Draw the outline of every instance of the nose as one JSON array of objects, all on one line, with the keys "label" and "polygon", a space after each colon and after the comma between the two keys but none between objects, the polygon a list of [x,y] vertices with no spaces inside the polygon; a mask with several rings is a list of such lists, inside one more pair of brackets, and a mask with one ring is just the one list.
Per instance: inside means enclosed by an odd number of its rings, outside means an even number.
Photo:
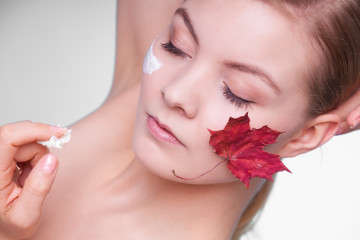
[{"label": "nose", "polygon": [[162,90],[162,96],[165,103],[168,107],[185,116],[190,119],[195,118],[195,117],[197,113],[197,103],[194,99],[196,98],[191,93],[189,93],[193,91],[192,86],[188,86],[188,92],[184,92],[186,91],[185,89],[181,89],[179,85],[177,84],[166,85]]},{"label": "nose", "polygon": [[165,105],[190,119],[195,118],[198,113],[200,106],[202,102],[202,89],[205,87],[201,85],[207,83],[203,81],[206,78],[207,72],[205,68],[198,68],[194,67],[180,76],[177,76],[171,80],[161,89],[161,92]]}]

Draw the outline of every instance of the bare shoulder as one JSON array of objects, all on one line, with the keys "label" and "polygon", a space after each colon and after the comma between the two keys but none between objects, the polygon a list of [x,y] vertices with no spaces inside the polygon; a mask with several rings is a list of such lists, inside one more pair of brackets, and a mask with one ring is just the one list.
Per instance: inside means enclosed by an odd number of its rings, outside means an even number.
[{"label": "bare shoulder", "polygon": [[135,118],[137,102],[140,85],[136,85],[106,100],[100,108],[80,121],[71,126],[73,136],[71,142],[62,150],[56,152],[60,159],[64,165],[69,163],[72,166],[82,166],[91,164],[95,166],[105,164],[107,160],[123,154],[124,151],[131,151],[131,142],[133,129]]},{"label": "bare shoulder", "polygon": [[44,203],[42,215],[42,222],[37,233],[33,239],[51,239],[45,237],[50,236],[54,237],[54,233],[62,239],[63,234],[71,232],[76,235],[73,231],[72,225],[80,222],[89,221],[88,217],[84,219],[84,216],[91,216],[90,209],[94,209],[91,200],[95,193],[99,195],[106,184],[121,173],[131,162],[133,158],[133,153],[131,147],[131,141],[139,90],[139,86],[135,86],[108,100],[97,110],[72,126],[72,140],[61,149],[54,151],[58,157],[59,161],[59,167],[55,181],[50,193]]}]

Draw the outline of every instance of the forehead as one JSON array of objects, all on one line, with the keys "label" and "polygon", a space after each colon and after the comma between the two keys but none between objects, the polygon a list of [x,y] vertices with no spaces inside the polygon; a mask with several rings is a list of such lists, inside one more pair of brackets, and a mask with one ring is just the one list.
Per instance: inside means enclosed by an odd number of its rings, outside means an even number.
[{"label": "forehead", "polygon": [[[200,47],[208,50],[208,54],[220,59],[240,62],[244,62],[258,66],[270,74],[280,86],[285,80],[287,86],[300,84],[299,78],[303,81],[307,74],[314,64],[314,57],[312,53],[312,48],[310,44],[310,38],[302,25],[289,18],[279,11],[267,4],[261,1],[251,0],[191,0],[185,2],[184,7],[187,8],[195,30],[199,38]],[[295,81],[288,81],[293,78]]]}]

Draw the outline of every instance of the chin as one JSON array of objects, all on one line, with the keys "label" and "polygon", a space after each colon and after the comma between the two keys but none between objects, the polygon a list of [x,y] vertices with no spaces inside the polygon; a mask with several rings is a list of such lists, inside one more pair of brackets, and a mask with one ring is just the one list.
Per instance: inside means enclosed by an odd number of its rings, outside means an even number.
[{"label": "chin", "polygon": [[[210,169],[208,164],[205,166],[197,167],[191,166],[187,166],[188,164],[191,165],[190,163],[186,164],[186,161],[179,156],[169,158],[158,152],[154,151],[149,151],[149,147],[145,147],[140,141],[133,140],[133,148],[137,161],[150,173],[160,178],[174,182],[193,185],[220,184],[234,182],[238,181],[238,179],[234,177],[228,169],[225,162],[212,171],[200,177],[200,175]],[[188,178],[199,177],[194,179],[187,179],[185,180],[175,176],[172,171],[175,170],[176,174],[181,177]]]},{"label": "chin", "polygon": [[[217,184],[238,181],[238,179],[233,176],[227,167],[226,162],[223,163],[213,170],[203,176],[199,177],[224,159],[214,154],[211,148],[207,148],[201,145],[194,149],[194,147],[186,147],[179,145],[168,143],[157,138],[152,135],[147,128],[145,116],[141,115],[138,115],[136,120],[132,142],[133,150],[137,160],[150,173],[163,179],[186,184]],[[175,176],[172,171],[174,170],[178,176],[185,178],[191,178],[198,177],[198,178],[191,180],[184,180]]]}]

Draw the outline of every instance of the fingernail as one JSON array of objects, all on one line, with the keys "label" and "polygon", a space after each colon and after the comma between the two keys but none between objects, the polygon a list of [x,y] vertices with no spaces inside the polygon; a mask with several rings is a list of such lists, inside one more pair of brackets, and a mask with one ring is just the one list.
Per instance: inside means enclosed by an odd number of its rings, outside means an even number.
[{"label": "fingernail", "polygon": [[360,124],[360,117],[356,118],[353,122],[350,127],[352,129],[356,127]]},{"label": "fingernail", "polygon": [[55,132],[55,134],[62,134],[62,135],[66,133],[67,131],[68,130],[59,126],[50,126],[51,130]]},{"label": "fingernail", "polygon": [[57,160],[55,156],[50,154],[43,160],[41,167],[41,169],[44,173],[52,175],[53,174],[57,166]]}]

